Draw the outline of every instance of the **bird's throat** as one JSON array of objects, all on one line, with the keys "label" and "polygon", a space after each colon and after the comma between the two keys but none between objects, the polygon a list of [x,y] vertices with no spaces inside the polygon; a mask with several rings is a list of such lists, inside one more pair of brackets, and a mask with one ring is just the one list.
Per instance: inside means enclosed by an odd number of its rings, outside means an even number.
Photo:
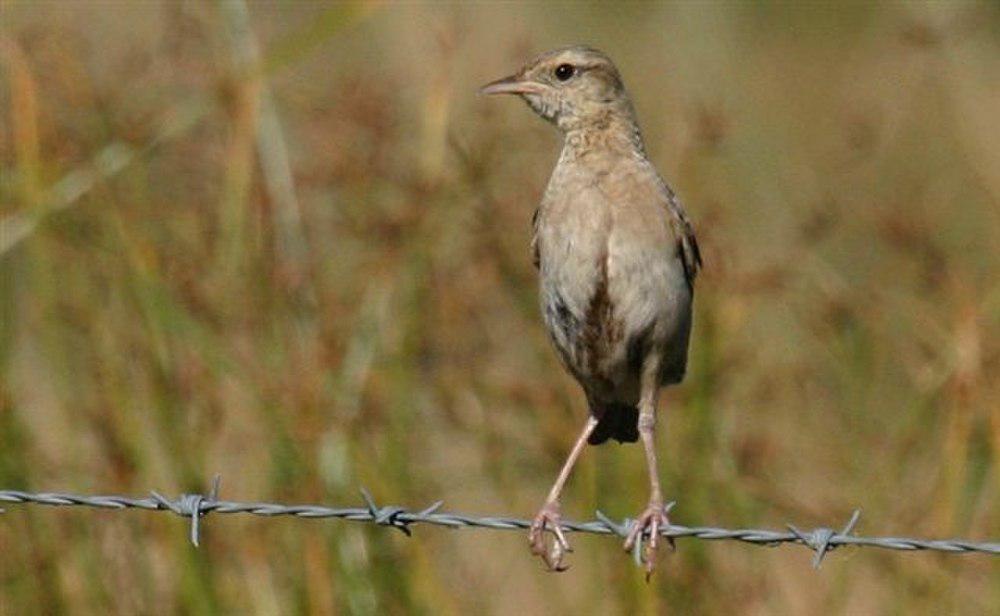
[{"label": "bird's throat", "polygon": [[563,157],[580,158],[596,155],[611,155],[639,156],[645,158],[645,150],[643,140],[638,125],[633,121],[616,120],[601,124],[587,125],[566,131],[563,150]]}]

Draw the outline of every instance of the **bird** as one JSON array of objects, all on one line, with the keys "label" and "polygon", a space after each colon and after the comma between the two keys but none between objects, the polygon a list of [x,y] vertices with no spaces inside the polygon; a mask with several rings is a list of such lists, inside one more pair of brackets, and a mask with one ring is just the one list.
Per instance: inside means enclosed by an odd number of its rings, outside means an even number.
[{"label": "bird", "polygon": [[587,419],[528,534],[530,548],[552,571],[565,571],[564,557],[571,549],[561,525],[560,497],[572,470],[587,444],[597,445],[613,439],[625,444],[642,440],[651,490],[648,503],[627,532],[623,548],[631,552],[638,544],[648,580],[655,569],[661,530],[670,526],[659,478],[654,436],[660,388],[681,382],[686,373],[695,279],[703,264],[692,224],[674,192],[648,159],[633,105],[616,66],[605,52],[580,44],[540,54],[511,75],[482,86],[481,95],[509,94],[522,98],[534,112],[557,127],[563,136],[562,150],[532,221],[531,255],[539,274],[539,295],[544,324],[562,365],[582,387],[589,409]]}]

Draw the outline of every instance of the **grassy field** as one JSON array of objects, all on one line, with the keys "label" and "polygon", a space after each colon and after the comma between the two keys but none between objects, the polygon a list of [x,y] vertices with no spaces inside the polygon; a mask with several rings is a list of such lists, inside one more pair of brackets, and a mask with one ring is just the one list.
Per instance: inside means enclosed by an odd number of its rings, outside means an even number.
[{"label": "grassy field", "polygon": [[[625,4],[609,12],[594,4],[382,4],[6,1],[0,8],[0,489],[129,494],[199,492],[220,472],[224,499],[358,505],[363,485],[381,502],[417,507],[441,498],[453,511],[530,517],[539,506],[585,415],[582,394],[560,367],[541,326],[528,247],[529,221],[559,149],[558,135],[518,101],[477,98],[476,87],[505,74],[536,52],[568,43],[589,42],[615,57],[633,95],[652,158],[688,207],[704,251],[688,379],[662,403],[661,465],[675,523],[739,527],[838,526],[861,506],[860,534],[997,539],[1000,523],[1000,10],[995,3],[863,4],[717,3]],[[569,573],[546,574],[519,533],[416,528],[414,537],[348,522],[219,516],[207,518],[200,550],[190,547],[183,521],[161,514],[11,507],[0,518],[0,614],[109,613],[579,614],[983,614],[1000,612],[1000,567],[994,557],[840,549],[815,573],[806,550],[680,540],[650,584],[611,538],[577,536]],[[608,445],[586,451],[563,504],[568,518],[636,515],[648,496],[641,448]]]}]

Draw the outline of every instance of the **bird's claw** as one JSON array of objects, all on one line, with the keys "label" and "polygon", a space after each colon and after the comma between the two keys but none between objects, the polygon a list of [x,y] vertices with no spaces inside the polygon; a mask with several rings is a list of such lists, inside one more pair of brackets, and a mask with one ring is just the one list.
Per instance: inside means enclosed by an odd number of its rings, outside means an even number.
[{"label": "bird's claw", "polygon": [[[533,554],[541,557],[550,571],[559,572],[567,570],[568,566],[563,564],[562,560],[565,554],[572,551],[560,523],[561,519],[558,502],[549,502],[544,505],[534,519],[529,530],[528,538],[530,547]],[[550,542],[546,540],[546,528],[552,532],[553,538]]]},{"label": "bird's claw", "polygon": [[[638,542],[641,548],[643,538],[649,536],[641,557],[646,573],[646,579],[648,583],[656,565],[656,558],[661,538],[660,532],[661,528],[669,527],[668,508],[661,503],[653,501],[648,506],[631,527],[624,543],[624,549],[628,552],[632,551]],[[666,537],[671,549],[675,549],[673,537]]]}]

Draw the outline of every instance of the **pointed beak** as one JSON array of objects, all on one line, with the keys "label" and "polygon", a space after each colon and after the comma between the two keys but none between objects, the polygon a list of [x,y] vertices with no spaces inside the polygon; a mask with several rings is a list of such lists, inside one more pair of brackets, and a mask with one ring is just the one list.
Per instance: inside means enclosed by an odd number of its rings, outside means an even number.
[{"label": "pointed beak", "polygon": [[492,82],[480,88],[479,94],[484,95],[507,94],[542,94],[544,86],[536,82],[525,80],[516,75],[512,75]]}]

